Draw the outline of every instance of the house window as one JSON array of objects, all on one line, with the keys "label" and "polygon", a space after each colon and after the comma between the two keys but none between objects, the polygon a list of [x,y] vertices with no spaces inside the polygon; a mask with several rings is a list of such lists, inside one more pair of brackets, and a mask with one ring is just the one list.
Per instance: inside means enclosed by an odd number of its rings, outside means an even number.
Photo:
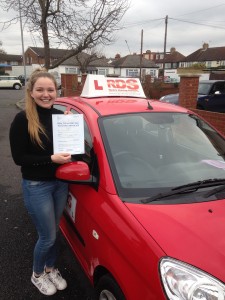
[{"label": "house window", "polygon": [[68,74],[78,74],[78,69],[75,67],[66,67],[65,69],[65,73]]},{"label": "house window", "polygon": [[153,70],[149,70],[151,71],[149,72],[152,77],[156,77],[156,70],[155,69],[151,69]]},{"label": "house window", "polygon": [[11,61],[10,64],[13,65],[18,65],[18,61]]},{"label": "house window", "polygon": [[165,68],[170,69],[171,69],[171,63],[165,63]]},{"label": "house window", "polygon": [[172,68],[176,69],[177,67],[178,69],[179,65],[176,61],[175,63],[172,63]]},{"label": "house window", "polygon": [[99,68],[101,69],[98,69],[98,74],[101,75],[105,75],[105,76],[109,73],[108,69],[103,68]]},{"label": "house window", "polygon": [[139,75],[139,70],[137,69],[127,69],[126,72],[126,76],[129,77],[138,77]]},{"label": "house window", "polygon": [[206,67],[209,67],[210,69],[212,62],[211,61],[207,61],[206,63]]},{"label": "house window", "polygon": [[26,62],[29,66],[30,65],[32,64],[32,57],[28,56],[27,55]]}]

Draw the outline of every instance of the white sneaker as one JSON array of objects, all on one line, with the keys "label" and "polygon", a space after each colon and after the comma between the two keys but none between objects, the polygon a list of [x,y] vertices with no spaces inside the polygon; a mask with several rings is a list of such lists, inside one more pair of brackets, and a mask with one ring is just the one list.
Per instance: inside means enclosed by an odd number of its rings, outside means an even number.
[{"label": "white sneaker", "polygon": [[55,286],[50,280],[48,274],[44,273],[40,276],[39,277],[35,277],[34,273],[33,273],[31,278],[31,282],[37,287],[42,294],[50,296],[51,295],[55,294],[57,291],[56,287]]},{"label": "white sneaker", "polygon": [[49,281],[50,280],[58,290],[63,290],[67,287],[67,283],[65,279],[63,279],[58,269],[54,269],[50,272],[46,274],[48,274]]}]

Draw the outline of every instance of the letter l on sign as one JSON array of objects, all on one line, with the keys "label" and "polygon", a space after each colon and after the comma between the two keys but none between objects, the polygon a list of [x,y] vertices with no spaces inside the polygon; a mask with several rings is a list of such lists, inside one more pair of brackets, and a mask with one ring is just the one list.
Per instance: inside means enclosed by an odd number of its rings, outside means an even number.
[{"label": "letter l on sign", "polygon": [[103,90],[103,86],[99,86],[98,84],[98,80],[94,80],[95,91],[96,90]]}]

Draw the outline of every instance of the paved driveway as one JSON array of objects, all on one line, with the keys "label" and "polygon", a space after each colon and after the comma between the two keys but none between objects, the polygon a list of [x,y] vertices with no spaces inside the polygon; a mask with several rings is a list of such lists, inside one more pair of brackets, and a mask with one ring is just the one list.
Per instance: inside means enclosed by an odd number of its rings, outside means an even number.
[{"label": "paved driveway", "polygon": [[[7,300],[11,300],[46,299],[46,296],[42,296],[35,287],[31,284],[30,279],[32,271],[32,253],[35,241],[37,237],[33,226],[24,207],[20,186],[21,176],[19,167],[15,165],[11,157],[8,136],[10,124],[14,116],[20,109],[14,104],[24,97],[24,90],[17,91],[13,90],[0,90],[0,147],[1,151],[0,176],[0,268],[0,299]],[[88,300],[94,299],[93,290],[70,249],[62,236],[60,236],[60,242],[61,248],[59,260],[59,268],[68,282],[68,289],[58,292],[49,299],[61,299]]]}]

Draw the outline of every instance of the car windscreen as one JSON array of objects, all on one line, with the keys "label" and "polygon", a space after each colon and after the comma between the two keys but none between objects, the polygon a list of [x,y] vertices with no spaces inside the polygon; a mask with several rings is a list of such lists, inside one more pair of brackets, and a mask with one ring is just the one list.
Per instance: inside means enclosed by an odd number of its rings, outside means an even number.
[{"label": "car windscreen", "polygon": [[192,182],[206,180],[214,178],[220,178],[225,179],[225,142],[224,138],[205,122],[196,116],[183,113],[157,112],[145,112],[147,113],[124,114],[102,118],[100,124],[104,143],[117,190],[120,197],[132,202],[138,201],[142,198],[151,196],[164,191],[170,190],[175,187],[188,184]]},{"label": "car windscreen", "polygon": [[198,90],[198,94],[203,95],[208,95],[212,86],[212,83],[199,82]]}]

